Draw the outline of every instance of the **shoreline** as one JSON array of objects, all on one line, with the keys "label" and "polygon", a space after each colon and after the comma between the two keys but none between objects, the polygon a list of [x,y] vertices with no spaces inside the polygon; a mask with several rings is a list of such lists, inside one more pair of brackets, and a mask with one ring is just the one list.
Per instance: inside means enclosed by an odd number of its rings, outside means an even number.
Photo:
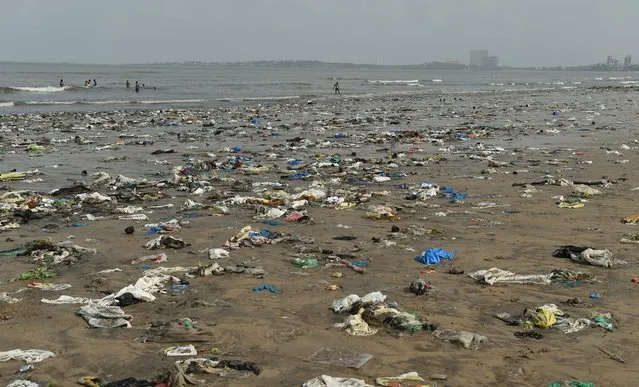
[{"label": "shoreline", "polygon": [[[166,357],[162,350],[171,345],[195,345],[198,356],[258,363],[261,373],[225,370],[211,375],[197,373],[193,378],[223,385],[299,385],[322,374],[363,379],[372,384],[374,378],[416,371],[425,378],[445,374],[437,386],[498,385],[538,386],[569,379],[591,380],[599,386],[630,385],[636,379],[632,369],[593,349],[602,346],[632,364],[639,359],[634,347],[638,301],[628,297],[638,286],[629,280],[639,274],[633,246],[619,241],[635,229],[619,220],[633,212],[638,178],[639,147],[634,131],[636,102],[617,90],[575,90],[472,94],[456,100],[446,94],[446,102],[415,96],[329,98],[293,103],[262,103],[257,123],[254,101],[215,108],[0,114],[2,173],[39,170],[19,180],[0,182],[0,195],[24,189],[23,200],[5,201],[22,207],[0,212],[0,217],[19,224],[19,228],[0,232],[8,250],[39,239],[76,243],[97,253],[73,255],[72,261],[49,267],[58,276],[36,281],[72,285],[67,291],[50,291],[34,288],[15,293],[26,281],[1,282],[0,290],[22,301],[2,304],[2,350],[36,348],[54,352],[57,356],[34,364],[34,371],[17,376],[69,385],[84,375],[96,375],[111,381],[126,378],[153,379],[169,371],[179,358]],[[165,285],[153,301],[124,306],[133,328],[89,328],[75,312],[81,305],[45,305],[39,301],[65,295],[97,299],[136,282],[145,272],[142,267],[193,267],[214,263],[237,270],[209,276],[174,274],[188,286]],[[353,294],[361,296],[379,290],[398,308],[447,330],[475,332],[488,338],[475,350],[443,341],[426,330],[412,332],[381,324],[373,336],[354,336],[332,325],[344,322],[346,316],[328,310],[334,300]],[[534,328],[542,340],[519,338],[514,333],[530,329],[508,325],[493,316],[505,312],[512,314],[551,303],[571,316],[589,318],[592,312],[611,313],[616,325],[615,333],[595,326],[569,335],[557,329]],[[471,272],[495,267],[522,274],[548,273],[555,268],[594,274],[600,282],[581,281],[579,286],[515,284],[483,285],[468,277]],[[573,244],[608,249],[629,264],[611,268],[595,267],[552,256],[556,247]],[[542,181],[601,181],[605,176],[611,183],[592,186],[603,194],[583,199],[583,208],[560,208],[571,196],[574,185],[512,186]],[[307,360],[322,347],[374,356],[357,370]],[[233,249],[227,243],[246,225],[288,235],[279,243]],[[149,234],[146,225],[175,219],[182,225],[167,235],[185,240],[187,246],[149,251],[143,245],[161,234]],[[13,278],[38,266],[30,255],[0,258],[0,279]],[[422,251],[435,247],[457,252],[453,260],[427,267],[414,259]],[[102,202],[80,202],[75,193],[54,197],[49,191],[62,187],[88,190],[113,199]],[[124,220],[118,208],[139,207],[148,220]],[[0,381],[8,383],[20,363],[0,362]],[[389,207],[398,219],[371,219],[371,206]],[[429,283],[432,289],[420,297],[406,290],[417,278]],[[166,252],[168,262],[131,264],[132,259]],[[210,260],[208,249],[227,248],[230,257]],[[333,258],[365,263],[363,275]],[[294,259],[318,259],[319,267],[300,268]],[[33,208],[43,219],[25,219],[25,211],[34,195]],[[278,287],[282,294],[253,291],[266,283]],[[69,201],[44,213],[48,198]],[[604,373],[592,367],[593,358],[612,371]],[[436,183],[435,195],[424,192],[424,182]],[[592,308],[565,303],[576,296]],[[277,208],[285,213],[272,220],[266,215]],[[194,323],[194,330],[184,327],[185,317]],[[465,271],[462,275],[450,273],[454,267]],[[135,226],[132,235],[124,232],[126,226]],[[98,273],[116,267],[122,272]],[[248,269],[263,268],[263,275]]]}]

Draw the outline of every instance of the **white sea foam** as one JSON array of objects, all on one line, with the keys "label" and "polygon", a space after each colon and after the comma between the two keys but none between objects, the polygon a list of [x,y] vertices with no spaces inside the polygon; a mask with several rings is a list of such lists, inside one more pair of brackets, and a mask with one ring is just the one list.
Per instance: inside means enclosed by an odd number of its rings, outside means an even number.
[{"label": "white sea foam", "polygon": [[388,85],[389,84],[419,84],[419,80],[368,80],[369,83],[378,84]]},{"label": "white sea foam", "polygon": [[434,83],[440,83],[443,81],[440,79],[432,79],[431,81]]},{"label": "white sea foam", "polygon": [[293,96],[283,96],[261,97],[236,97],[218,98],[217,101],[229,102],[240,101],[258,101],[281,100],[286,100],[299,99],[300,96],[295,95]]},{"label": "white sea foam", "polygon": [[[206,101],[202,99],[186,99],[184,100],[152,100],[136,101],[133,103],[148,104],[171,104],[176,103],[174,104],[187,103],[198,103]],[[112,101],[115,103],[122,103],[120,102]]]},{"label": "white sea foam", "polygon": [[0,108],[5,107],[12,107],[14,106],[14,102],[10,101],[8,102],[0,102]]},{"label": "white sea foam", "polygon": [[13,87],[14,90],[21,91],[32,92],[47,93],[64,91],[69,89],[70,87],[69,86],[65,87],[64,87],[43,86],[45,87]]}]

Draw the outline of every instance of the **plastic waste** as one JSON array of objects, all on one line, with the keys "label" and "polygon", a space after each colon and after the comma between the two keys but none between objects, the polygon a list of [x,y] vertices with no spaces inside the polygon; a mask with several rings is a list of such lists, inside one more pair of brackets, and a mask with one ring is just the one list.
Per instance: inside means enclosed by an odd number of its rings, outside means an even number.
[{"label": "plastic waste", "polygon": [[452,343],[456,343],[461,345],[465,348],[475,350],[479,349],[481,344],[487,341],[486,337],[476,333],[464,331],[442,330],[438,330],[433,331],[433,335],[443,341]]},{"label": "plastic waste", "polygon": [[55,356],[53,352],[37,349],[21,350],[23,349],[16,349],[8,351],[0,352],[0,362],[5,362],[11,360],[18,360],[23,361],[27,363],[36,363]]},{"label": "plastic waste", "polygon": [[491,285],[498,283],[524,283],[541,284],[546,285],[552,283],[553,274],[545,274],[523,275],[518,274],[508,271],[496,268],[492,268],[487,270],[481,270],[467,274],[469,277],[479,282]]},{"label": "plastic waste", "polygon": [[422,383],[426,381],[416,372],[409,372],[397,376],[391,377],[379,377],[375,379],[375,384],[382,386],[387,386],[391,387],[398,386],[403,386],[402,382],[406,382],[412,384],[416,383],[421,386],[427,387],[429,385]]},{"label": "plastic waste", "polygon": [[361,298],[357,294],[352,294],[343,298],[336,300],[332,303],[330,308],[333,312],[338,313],[348,312],[352,310],[353,306],[357,303],[363,306],[373,303],[378,302],[384,302],[387,297],[379,291],[375,291],[368,294]]},{"label": "plastic waste", "polygon": [[118,299],[126,294],[130,294],[134,298],[141,301],[150,302],[154,301],[155,297],[151,293],[133,285],[128,286],[121,289],[116,293],[114,297]]},{"label": "plastic waste", "polygon": [[396,212],[393,208],[386,206],[371,206],[365,215],[367,218],[379,220],[390,220],[392,221],[399,220],[399,218],[396,213]]},{"label": "plastic waste", "polygon": [[144,262],[151,261],[156,263],[160,263],[167,262],[168,260],[168,256],[164,253],[160,253],[162,254],[149,255],[134,259],[130,263],[135,265]]},{"label": "plastic waste", "polygon": [[553,253],[553,257],[568,258],[576,262],[609,268],[618,265],[625,264],[628,262],[614,258],[613,253],[609,250],[597,250],[589,247],[575,246],[570,245],[557,248]]},{"label": "plastic waste", "polygon": [[82,307],[76,311],[76,314],[82,317],[87,322],[90,327],[97,328],[112,328],[123,327],[130,328],[132,316],[127,314],[118,306],[105,306],[90,304],[89,305]]},{"label": "plastic waste", "polygon": [[567,380],[563,382],[555,382],[548,385],[548,387],[596,387],[595,383],[587,381],[569,380]]},{"label": "plastic waste", "polygon": [[37,383],[26,380],[18,379],[20,380],[15,380],[6,386],[9,387],[39,387],[41,386]]},{"label": "plastic waste", "polygon": [[329,348],[320,348],[308,357],[307,361],[314,363],[333,366],[339,366],[347,368],[359,369],[372,359],[373,355],[362,353],[357,353],[346,350],[343,351]]},{"label": "plastic waste", "polygon": [[356,314],[348,316],[344,322],[340,323],[335,323],[333,327],[345,330],[349,334],[355,336],[370,336],[376,334],[379,330],[375,328],[371,328],[367,322],[363,320],[361,313]]},{"label": "plastic waste", "polygon": [[19,302],[23,300],[21,299],[9,296],[8,293],[4,292],[0,292],[0,302],[4,302],[10,304],[18,303]]},{"label": "plastic waste", "polygon": [[171,357],[180,356],[193,356],[197,355],[197,350],[192,344],[184,346],[174,346],[163,349],[163,353],[167,356]]},{"label": "plastic waste", "polygon": [[91,302],[92,300],[88,298],[76,297],[75,297],[63,295],[58,297],[58,298],[53,300],[49,299],[41,299],[42,304],[43,303],[50,304],[87,304]]},{"label": "plastic waste", "polygon": [[302,387],[373,387],[373,385],[367,384],[364,380],[353,378],[334,377],[327,375],[321,375],[321,376],[311,379],[305,382]]},{"label": "plastic waste", "polygon": [[319,266],[319,261],[316,259],[302,259],[296,258],[298,259],[293,260],[292,264],[297,267],[300,268],[308,268],[315,267]]},{"label": "plastic waste", "polygon": [[258,291],[266,290],[272,293],[277,294],[282,294],[282,292],[279,288],[274,285],[268,284],[264,284],[257,287],[252,288],[253,293],[254,292],[260,292]]},{"label": "plastic waste", "polygon": [[455,256],[455,252],[451,252],[441,248],[431,248],[426,250],[420,254],[415,258],[417,261],[427,265],[435,265],[440,264],[442,260],[452,260]]},{"label": "plastic waste", "polygon": [[213,249],[209,249],[208,253],[209,259],[214,260],[225,258],[229,257],[230,252],[226,250],[221,248],[211,248]]}]

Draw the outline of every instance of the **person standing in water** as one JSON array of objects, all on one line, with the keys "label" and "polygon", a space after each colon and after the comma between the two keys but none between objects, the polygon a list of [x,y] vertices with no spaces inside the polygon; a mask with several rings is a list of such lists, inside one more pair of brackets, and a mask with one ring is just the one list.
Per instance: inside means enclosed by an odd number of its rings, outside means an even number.
[{"label": "person standing in water", "polygon": [[64,83],[63,79],[60,79],[59,85],[61,88],[64,87]]},{"label": "person standing in water", "polygon": [[97,87],[97,84],[96,79],[93,79],[93,86],[96,87]]},{"label": "person standing in water", "polygon": [[138,81],[136,81],[135,86],[135,92],[138,93],[139,93],[139,87],[140,89]]},{"label": "person standing in water", "polygon": [[126,88],[130,88],[130,83],[128,79],[126,82]]},{"label": "person standing in water", "polygon": [[339,81],[337,81],[333,86],[335,96],[336,95],[341,95],[339,87]]}]

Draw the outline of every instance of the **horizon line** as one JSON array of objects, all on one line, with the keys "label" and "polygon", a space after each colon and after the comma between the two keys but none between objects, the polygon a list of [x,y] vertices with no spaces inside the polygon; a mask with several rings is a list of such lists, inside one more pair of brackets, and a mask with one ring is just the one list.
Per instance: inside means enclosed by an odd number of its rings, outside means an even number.
[{"label": "horizon line", "polygon": [[[379,67],[416,67],[431,64],[438,64],[454,66],[464,66],[468,68],[474,67],[482,69],[481,67],[473,66],[465,63],[449,61],[435,61],[407,64],[391,64],[369,63],[343,62],[339,62],[308,59],[259,59],[255,60],[217,61],[193,60],[171,61],[161,61],[130,63],[105,63],[83,62],[72,62],[62,61],[58,62],[48,61],[31,61],[9,60],[0,60],[0,64],[30,64],[53,65],[77,65],[100,66],[133,66],[156,65],[185,64],[221,65],[240,64],[271,63],[313,62],[321,64],[334,65],[362,66]],[[606,65],[605,61],[597,63],[572,65],[521,65],[517,66],[503,65],[498,66],[495,68],[510,69],[528,69],[551,68],[568,68]],[[632,67],[638,64],[631,64]]]}]

